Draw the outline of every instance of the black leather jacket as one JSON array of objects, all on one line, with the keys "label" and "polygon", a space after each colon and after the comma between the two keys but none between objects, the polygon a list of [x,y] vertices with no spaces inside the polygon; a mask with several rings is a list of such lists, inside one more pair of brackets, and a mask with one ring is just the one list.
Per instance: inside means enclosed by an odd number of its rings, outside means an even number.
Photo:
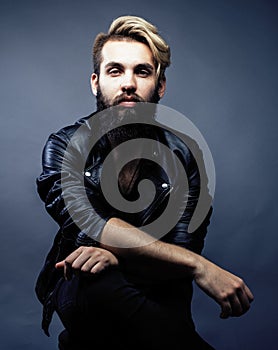
[{"label": "black leather jacket", "polygon": [[[127,199],[133,199],[137,196],[136,188],[141,179],[148,178],[154,183],[156,190],[155,198],[150,206],[139,213],[129,214],[120,211],[113,207],[105,200],[100,187],[100,178],[103,161],[111,150],[110,144],[105,136],[100,139],[91,150],[91,136],[95,133],[90,122],[92,115],[81,119],[74,124],[50,135],[43,151],[42,164],[42,173],[37,179],[37,190],[45,205],[47,211],[59,225],[59,230],[54,240],[53,245],[46,258],[45,263],[39,275],[36,285],[36,293],[39,300],[44,305],[43,328],[47,334],[53,311],[51,303],[51,295],[58,281],[62,276],[62,272],[55,269],[55,263],[63,259],[80,245],[98,245],[98,239],[107,220],[112,217],[118,217],[140,227],[147,224],[161,215],[167,206],[170,192],[176,192],[178,200],[188,199],[186,207],[179,220],[171,230],[160,239],[165,241],[201,253],[203,246],[211,211],[199,227],[192,233],[187,232],[189,223],[197,204],[200,191],[200,171],[188,147],[173,133],[158,126],[155,138],[158,141],[152,153],[155,161],[147,160],[140,162],[138,166],[138,179]],[[160,143],[166,145],[178,158],[186,170],[188,181],[188,190],[184,191],[180,186],[179,175],[176,170],[175,160],[164,159],[163,169],[155,164],[157,154],[161,152]],[[72,141],[74,133],[82,126],[83,130],[82,138]],[[188,294],[189,304],[191,299],[191,280],[186,279],[186,283],[189,290]],[[69,151],[69,142],[71,142],[71,150]],[[61,184],[61,176],[63,176],[63,184]]]}]

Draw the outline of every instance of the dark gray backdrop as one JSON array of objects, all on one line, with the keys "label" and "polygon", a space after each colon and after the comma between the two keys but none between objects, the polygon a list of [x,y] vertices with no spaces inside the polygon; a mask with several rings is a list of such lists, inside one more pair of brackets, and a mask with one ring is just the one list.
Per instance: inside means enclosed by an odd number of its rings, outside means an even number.
[{"label": "dark gray backdrop", "polygon": [[93,39],[99,31],[106,31],[111,21],[119,15],[130,14],[142,16],[156,24],[172,48],[172,65],[168,71],[168,89],[162,103],[177,110],[190,118],[203,134],[213,154],[216,170],[216,191],[213,216],[204,253],[210,259],[244,278],[254,293],[255,300],[249,313],[238,319],[220,320],[218,305],[196,287],[193,308],[196,327],[202,335],[219,350],[277,349],[277,267],[276,249],[278,240],[275,221],[277,217],[277,155],[277,2],[268,0],[214,0],[156,1],[76,1],[72,0],[40,1],[24,1],[0,0],[1,75],[1,171],[1,284],[0,295],[1,315],[0,342],[2,350],[48,350],[56,348],[56,338],[62,327],[56,316],[51,327],[51,337],[47,338],[40,329],[41,307],[34,294],[35,280],[57,229],[56,225],[46,213],[36,192],[35,179],[41,169],[40,160],[42,148],[49,134],[95,109],[95,101],[90,92],[89,81],[91,70],[90,52]]}]

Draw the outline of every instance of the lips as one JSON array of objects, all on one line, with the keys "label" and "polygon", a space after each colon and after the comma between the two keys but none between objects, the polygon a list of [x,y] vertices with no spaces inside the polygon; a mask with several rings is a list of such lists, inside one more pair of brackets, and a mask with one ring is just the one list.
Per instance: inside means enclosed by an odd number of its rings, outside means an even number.
[{"label": "lips", "polygon": [[127,107],[133,107],[135,106],[137,102],[133,100],[123,100],[123,101],[119,103],[119,105]]},{"label": "lips", "polygon": [[126,97],[120,100],[122,101],[119,102],[119,106],[120,105],[128,107],[134,107],[138,101],[138,99],[131,97],[130,98]]},{"label": "lips", "polygon": [[115,104],[117,105],[121,105],[129,107],[134,107],[137,102],[142,102],[142,99],[140,97],[133,94],[134,95],[127,96],[129,95],[122,95],[117,98],[116,97]]},{"label": "lips", "polygon": [[120,99],[119,104],[124,103],[135,103],[140,101],[136,98],[132,97],[124,97]]}]

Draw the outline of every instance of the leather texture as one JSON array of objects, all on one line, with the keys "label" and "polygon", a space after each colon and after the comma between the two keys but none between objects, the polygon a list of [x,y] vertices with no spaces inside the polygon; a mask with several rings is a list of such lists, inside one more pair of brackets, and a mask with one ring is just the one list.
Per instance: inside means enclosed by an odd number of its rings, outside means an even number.
[{"label": "leather texture", "polygon": [[[154,199],[150,206],[138,213],[128,214],[113,207],[106,200],[101,190],[100,178],[104,160],[112,149],[106,135],[102,137],[92,146],[92,135],[97,136],[97,131],[92,128],[93,114],[79,120],[74,124],[64,128],[57,132],[50,135],[43,150],[42,163],[42,171],[36,180],[38,193],[45,205],[46,210],[57,223],[59,227],[51,248],[46,257],[44,265],[38,277],[35,290],[38,298],[44,306],[43,328],[48,335],[48,328],[53,312],[50,301],[57,282],[63,277],[61,272],[56,270],[54,266],[56,262],[63,259],[80,245],[98,246],[98,241],[105,223],[112,217],[118,217],[138,227],[144,226],[162,215],[168,203],[170,193],[175,195],[181,203],[186,200],[186,209],[182,212],[179,220],[171,230],[160,239],[164,241],[184,247],[198,253],[202,251],[211,213],[210,211],[200,226],[194,232],[188,233],[188,226],[197,204],[200,192],[200,170],[189,148],[177,134],[158,126],[154,128],[154,134],[156,149],[152,150],[153,160],[143,160],[138,163],[137,178],[128,194],[123,194],[127,200],[135,200],[138,196],[138,185],[142,179],[149,179],[155,186],[156,191]],[[156,165],[156,155],[162,153],[160,144],[166,145],[173,153],[175,157],[162,159],[163,167]],[[180,188],[180,175],[176,167],[176,156],[182,164],[186,172],[188,183],[188,189]],[[82,137],[75,138],[76,132],[82,127]],[[196,148],[194,142],[190,139],[191,144]],[[173,210],[177,210],[176,204]],[[186,282],[191,284],[191,280]]]}]

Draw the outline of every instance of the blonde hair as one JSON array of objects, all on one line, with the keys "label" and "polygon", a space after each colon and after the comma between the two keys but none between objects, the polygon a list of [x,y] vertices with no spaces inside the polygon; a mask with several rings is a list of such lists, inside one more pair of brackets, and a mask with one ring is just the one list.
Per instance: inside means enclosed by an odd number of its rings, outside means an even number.
[{"label": "blonde hair", "polygon": [[141,42],[147,45],[150,49],[153,55],[156,67],[157,80],[165,79],[165,70],[170,64],[170,48],[158,32],[157,28],[152,24],[140,17],[132,16],[121,16],[114,20],[111,24],[107,34],[101,33],[98,34],[95,40],[93,48],[93,54],[94,70],[96,74],[99,74],[100,68],[100,64],[102,60],[102,49],[105,43],[110,40],[112,41],[121,40],[133,40]]}]

